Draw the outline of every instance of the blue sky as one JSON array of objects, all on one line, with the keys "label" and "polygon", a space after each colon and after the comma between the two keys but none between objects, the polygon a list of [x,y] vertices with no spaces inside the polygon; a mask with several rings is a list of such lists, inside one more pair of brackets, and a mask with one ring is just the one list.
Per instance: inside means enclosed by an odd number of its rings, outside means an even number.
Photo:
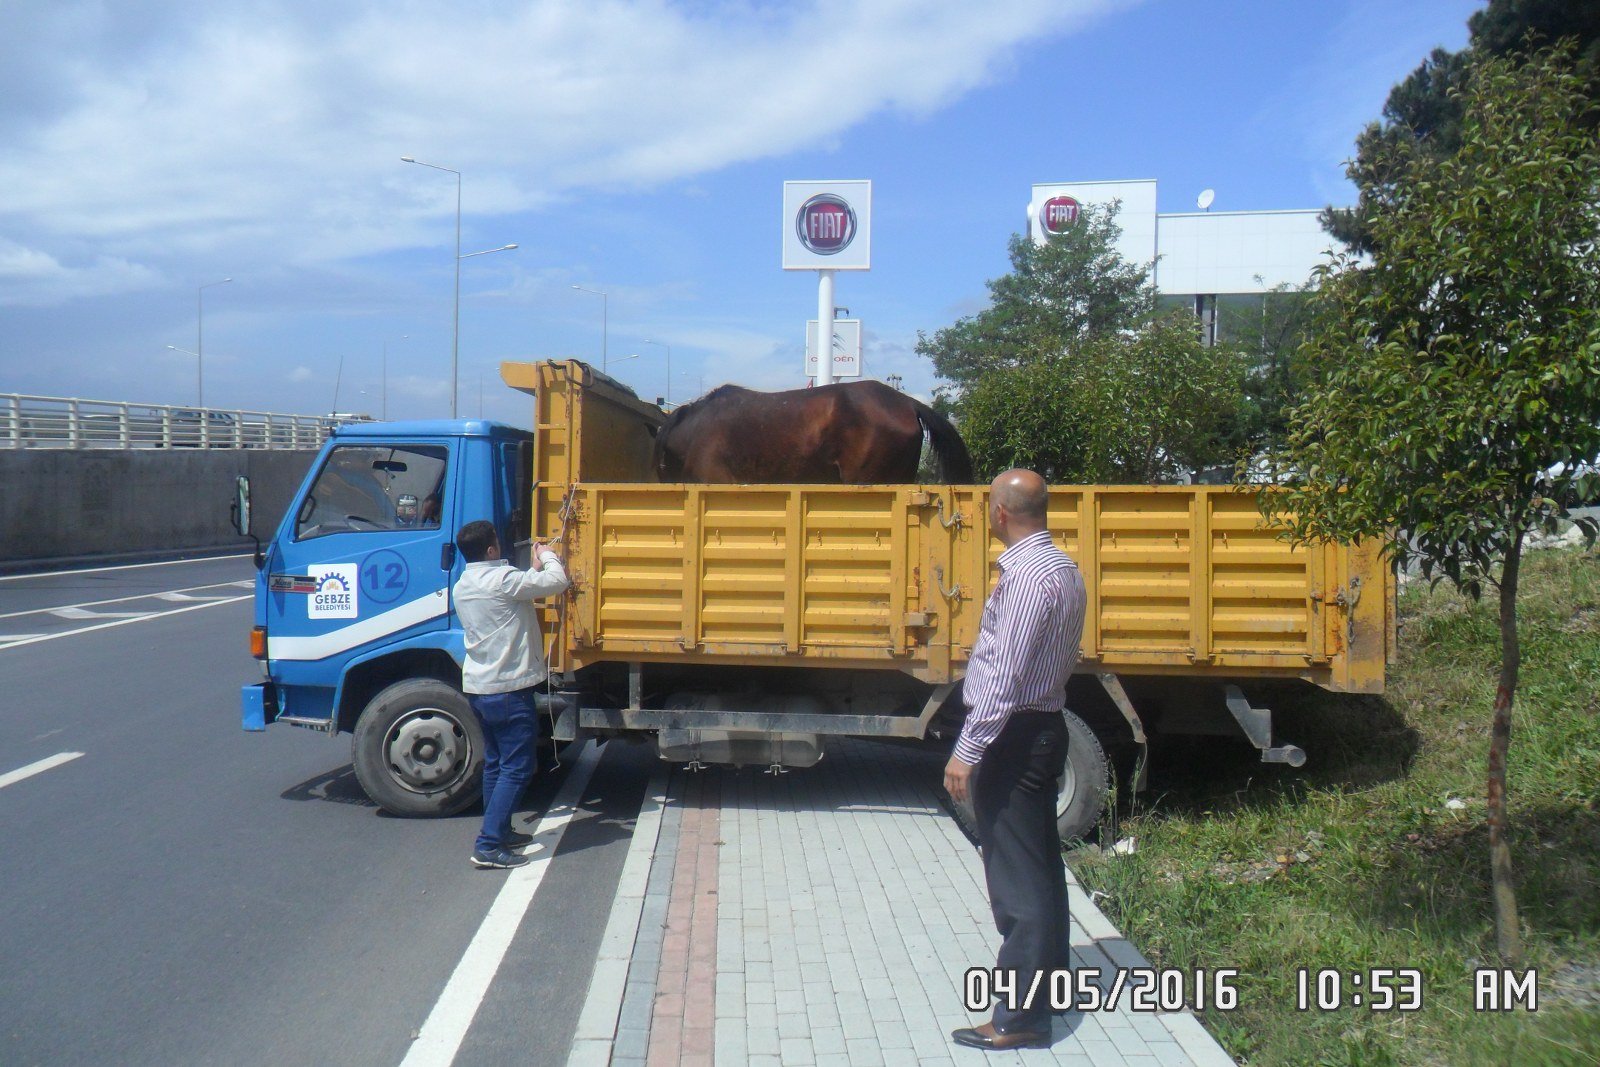
[{"label": "blue sky", "polygon": [[390,418],[448,414],[455,190],[452,176],[400,162],[402,154],[463,171],[463,252],[515,242],[520,248],[463,262],[460,339],[462,414],[483,414],[527,425],[527,400],[497,383],[500,359],[601,358],[601,299],[570,287],[606,290],[611,371],[648,397],[667,390],[663,344],[671,344],[674,401],[727,380],[768,389],[802,385],[803,327],[816,310],[815,275],[779,269],[780,204],[784,179],[869,178],[874,182],[872,271],[839,275],[837,300],[866,324],[865,369],[925,396],[936,383],[914,340],[982,307],[1036,182],[1156,177],[1163,211],[1191,210],[1199,189],[1215,188],[1217,210],[1315,207],[1354,199],[1341,167],[1361,126],[1377,116],[1386,92],[1434,47],[1461,48],[1474,2],[1197,3],[992,0],[982,4],[872,0],[670,3],[660,0],[451,3],[280,0],[239,5],[21,0],[0,8],[0,392],[189,404],[195,393],[196,348],[196,286],[231,276],[205,293],[206,404],[304,414],[330,411],[341,357],[338,408],[379,413],[385,341]]}]

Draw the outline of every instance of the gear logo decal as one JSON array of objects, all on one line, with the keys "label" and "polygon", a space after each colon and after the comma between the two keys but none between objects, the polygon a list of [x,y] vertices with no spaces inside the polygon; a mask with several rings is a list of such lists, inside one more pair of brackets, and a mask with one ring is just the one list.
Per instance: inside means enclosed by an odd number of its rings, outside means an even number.
[{"label": "gear logo decal", "polygon": [[358,613],[358,566],[341,564],[320,567],[310,572],[310,576],[316,580],[317,589],[308,599],[308,618],[355,618]]}]

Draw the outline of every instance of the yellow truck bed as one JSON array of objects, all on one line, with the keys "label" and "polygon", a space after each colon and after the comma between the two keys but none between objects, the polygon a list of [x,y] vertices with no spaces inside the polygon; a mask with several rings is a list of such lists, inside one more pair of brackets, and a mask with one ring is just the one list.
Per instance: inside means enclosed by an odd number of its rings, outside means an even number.
[{"label": "yellow truck bed", "polygon": [[[552,666],[567,671],[606,661],[892,669],[938,685],[961,677],[1003,547],[988,531],[987,486],[684,485],[653,482],[648,459],[661,412],[579,362],[502,365],[506,383],[536,397],[534,531],[545,538],[562,537],[575,590],[547,619],[559,629]],[[1394,578],[1374,545],[1292,547],[1263,525],[1253,491],[1227,486],[1066,486],[1051,489],[1049,530],[1083,572],[1089,597],[1081,671],[1223,679],[1300,678],[1335,691],[1380,693],[1394,632]]]}]

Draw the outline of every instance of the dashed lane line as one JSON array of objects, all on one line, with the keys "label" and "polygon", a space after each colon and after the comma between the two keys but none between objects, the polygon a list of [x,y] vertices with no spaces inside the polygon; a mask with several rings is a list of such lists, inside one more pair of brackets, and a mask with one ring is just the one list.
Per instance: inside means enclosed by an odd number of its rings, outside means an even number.
[{"label": "dashed lane line", "polygon": [[601,754],[593,741],[588,741],[555,799],[535,829],[533,847],[543,845],[527,865],[510,871],[501,889],[402,1062],[401,1067],[450,1067],[551,862],[564,832],[573,817]]},{"label": "dashed lane line", "polygon": [[62,752],[9,772],[0,775],[0,788],[4,788],[84,756],[83,752]]},{"label": "dashed lane line", "polygon": [[91,608],[137,600],[156,598],[172,600],[202,600],[211,598],[187,595],[204,589],[254,588],[254,581],[211,583],[164,592],[154,593],[150,592],[86,602],[0,613],[0,619],[20,617],[73,608]]},{"label": "dashed lane line", "polygon": [[251,594],[214,601],[189,605],[165,611],[128,618],[119,618],[56,633],[37,635],[15,635],[16,639],[0,636],[0,652],[28,645],[139,622],[163,618],[196,610],[253,599]]},{"label": "dashed lane line", "polygon": [[106,619],[110,618],[131,619],[147,617],[155,613],[148,611],[122,612],[94,611],[77,607],[64,607],[60,608],[47,609],[48,613],[57,617],[70,620]]}]

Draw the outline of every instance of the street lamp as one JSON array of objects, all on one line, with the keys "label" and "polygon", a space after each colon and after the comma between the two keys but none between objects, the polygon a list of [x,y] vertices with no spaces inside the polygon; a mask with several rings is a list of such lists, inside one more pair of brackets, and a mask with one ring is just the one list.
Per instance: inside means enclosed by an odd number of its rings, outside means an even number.
[{"label": "street lamp", "polygon": [[411,163],[454,174],[457,180],[456,222],[454,319],[452,349],[452,386],[450,415],[452,419],[457,418],[457,393],[459,344],[460,262],[464,257],[460,254],[461,240],[461,173],[453,169],[420,161],[412,157],[401,157],[402,162]]},{"label": "street lamp", "polygon": [[672,375],[671,368],[671,345],[646,339],[643,343],[665,348],[666,352],[666,375],[667,383],[665,400],[670,406],[670,387]]},{"label": "street lamp", "polygon": [[576,285],[572,285],[573,289],[601,296],[603,303],[602,368],[603,372],[608,364],[607,356],[608,316],[608,296],[606,292],[590,289]]},{"label": "street lamp", "polygon": [[205,283],[197,288],[197,367],[197,408],[203,408],[203,290],[207,288],[228,283],[232,281],[231,277],[210,283]]}]

